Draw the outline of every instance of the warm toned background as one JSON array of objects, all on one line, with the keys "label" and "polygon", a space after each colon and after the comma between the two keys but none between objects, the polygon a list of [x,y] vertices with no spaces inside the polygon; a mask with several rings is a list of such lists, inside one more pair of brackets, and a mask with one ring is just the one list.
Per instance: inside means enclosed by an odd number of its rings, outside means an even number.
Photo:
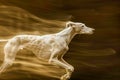
[{"label": "warm toned background", "polygon": [[[92,27],[96,29],[94,34],[92,35],[76,35],[69,46],[71,48],[65,56],[64,59],[75,67],[75,70],[70,80],[119,80],[120,78],[120,24],[120,1],[118,0],[0,0],[0,39],[5,38],[9,38],[15,35],[20,34],[35,34],[40,35],[57,32],[63,29],[65,24],[64,22],[69,20],[81,22],[85,23],[88,26]],[[64,72],[64,70],[54,66],[48,64],[42,61],[37,59],[32,53],[32,52],[25,50],[21,50],[18,54],[15,61],[13,66],[9,68],[0,76],[0,80],[54,80],[59,80],[56,78],[59,78]],[[3,47],[5,43],[0,43],[0,64],[2,64],[3,58]]]}]

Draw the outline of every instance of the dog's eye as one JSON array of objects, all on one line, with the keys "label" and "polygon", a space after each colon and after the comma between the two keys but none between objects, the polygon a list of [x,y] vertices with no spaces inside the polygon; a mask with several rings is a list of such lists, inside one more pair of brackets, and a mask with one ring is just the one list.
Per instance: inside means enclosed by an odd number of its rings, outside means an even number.
[{"label": "dog's eye", "polygon": [[85,25],[80,26],[83,28],[84,26]]}]

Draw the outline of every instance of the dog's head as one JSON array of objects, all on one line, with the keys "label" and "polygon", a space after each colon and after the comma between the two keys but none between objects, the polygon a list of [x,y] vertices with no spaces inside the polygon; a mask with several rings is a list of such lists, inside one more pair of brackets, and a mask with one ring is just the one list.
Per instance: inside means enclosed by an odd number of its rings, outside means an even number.
[{"label": "dog's head", "polygon": [[88,27],[84,24],[82,23],[76,22],[72,22],[70,21],[66,23],[66,27],[71,27],[75,30],[76,34],[93,34],[93,32],[95,29]]}]

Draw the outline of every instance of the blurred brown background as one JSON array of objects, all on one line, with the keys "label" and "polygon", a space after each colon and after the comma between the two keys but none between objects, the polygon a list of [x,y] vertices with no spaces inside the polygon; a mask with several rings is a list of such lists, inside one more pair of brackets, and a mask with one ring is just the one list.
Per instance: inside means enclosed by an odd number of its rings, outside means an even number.
[{"label": "blurred brown background", "polygon": [[[0,0],[0,39],[6,38],[10,38],[11,37],[18,34],[37,34],[41,35],[45,34],[58,32],[64,28],[65,24],[64,22],[71,20],[72,21],[82,22],[86,24],[87,26],[92,27],[96,29],[94,34],[92,35],[76,35],[72,41],[69,45],[70,49],[66,55],[65,54],[64,59],[75,67],[75,70],[70,80],[119,80],[120,78],[120,24],[120,1],[118,0]],[[13,66],[11,67],[4,73],[0,76],[0,80],[27,80],[25,79],[32,80],[58,80],[57,78],[61,76],[60,70],[59,72],[57,68],[54,68],[54,66],[48,65],[37,59],[36,58],[32,53],[26,50],[22,50],[24,51],[20,51]],[[0,62],[2,65],[3,57],[3,47],[5,43],[0,43]],[[41,68],[38,64],[42,64]]]}]

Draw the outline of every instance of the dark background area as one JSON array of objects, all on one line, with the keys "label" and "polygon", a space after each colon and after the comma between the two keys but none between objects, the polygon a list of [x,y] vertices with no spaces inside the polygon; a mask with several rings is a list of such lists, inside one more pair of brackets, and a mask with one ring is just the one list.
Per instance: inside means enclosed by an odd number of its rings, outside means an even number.
[{"label": "dark background area", "polygon": [[[64,59],[75,67],[75,70],[70,80],[119,80],[120,78],[120,29],[120,1],[118,0],[0,0],[0,5],[14,6],[19,7],[33,14],[38,17],[50,20],[66,21],[70,20],[73,21],[82,22],[86,24],[87,26],[95,28],[95,33],[92,35],[76,35],[69,45],[70,49],[66,55],[65,54]],[[29,78],[24,76],[23,78],[15,79],[17,80],[21,79],[38,80],[48,80],[48,78],[35,75],[34,73],[26,73],[27,76],[27,74],[31,74],[32,77]],[[45,32],[49,31],[49,33],[55,32],[59,30],[54,28],[49,28],[49,30],[43,30],[43,32]],[[23,73],[19,73],[19,69],[16,73],[20,75]],[[5,79],[1,78],[0,80],[8,80],[10,79]],[[33,28],[30,26],[25,29]],[[1,24],[3,25],[1,21],[0,26]],[[11,80],[15,80],[13,79],[11,78]],[[51,80],[55,80],[53,79],[51,78]],[[38,29],[41,30],[41,29],[42,28]]]}]

